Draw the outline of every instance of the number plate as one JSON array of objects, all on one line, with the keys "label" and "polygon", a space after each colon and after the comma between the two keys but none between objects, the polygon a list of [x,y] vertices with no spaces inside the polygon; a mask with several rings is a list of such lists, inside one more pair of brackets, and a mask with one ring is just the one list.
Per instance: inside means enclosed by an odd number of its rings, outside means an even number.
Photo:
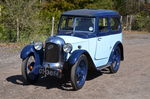
[{"label": "number plate", "polygon": [[62,75],[56,70],[52,70],[51,68],[47,67],[43,68],[40,68],[39,71],[40,74],[47,76],[49,75],[50,76],[60,77]]}]

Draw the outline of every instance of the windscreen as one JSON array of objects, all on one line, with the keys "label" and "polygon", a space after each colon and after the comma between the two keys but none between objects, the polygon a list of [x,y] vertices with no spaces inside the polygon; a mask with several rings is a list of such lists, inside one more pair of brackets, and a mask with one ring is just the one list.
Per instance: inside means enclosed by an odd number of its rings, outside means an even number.
[{"label": "windscreen", "polygon": [[87,17],[80,17],[66,16],[62,16],[60,26],[60,30],[68,30],[76,32],[84,32],[82,31],[86,32],[84,31],[88,32],[92,32],[90,33],[94,32],[95,28],[95,18]]}]

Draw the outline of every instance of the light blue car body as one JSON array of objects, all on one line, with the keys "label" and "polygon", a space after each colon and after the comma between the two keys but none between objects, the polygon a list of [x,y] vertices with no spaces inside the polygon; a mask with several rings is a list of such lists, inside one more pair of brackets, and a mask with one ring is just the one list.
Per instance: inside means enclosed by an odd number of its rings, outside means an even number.
[{"label": "light blue car body", "polygon": [[68,43],[72,44],[73,48],[73,49],[69,55],[68,53],[67,59],[69,59],[69,58],[74,51],[77,50],[78,50],[78,46],[81,46],[81,49],[79,50],[86,50],[89,54],[96,67],[103,66],[108,64],[109,58],[114,47],[117,42],[123,43],[122,42],[122,33],[119,33],[119,34],[104,36],[96,37],[87,39],[81,38],[70,36],[57,36],[65,40],[66,43]]}]

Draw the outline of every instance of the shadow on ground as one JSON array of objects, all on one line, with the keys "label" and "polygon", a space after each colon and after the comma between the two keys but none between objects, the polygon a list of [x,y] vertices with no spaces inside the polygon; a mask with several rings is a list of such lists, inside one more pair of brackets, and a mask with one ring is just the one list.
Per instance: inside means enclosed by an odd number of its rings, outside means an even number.
[{"label": "shadow on ground", "polygon": [[[37,82],[32,85],[37,86],[47,87],[46,88],[46,89],[57,88],[63,90],[71,91],[74,89],[72,89],[70,81],[68,82],[67,82],[63,79],[59,79],[52,77],[48,77],[44,78],[39,78],[39,80]],[[12,83],[15,84],[24,86],[28,86],[29,84],[28,82],[27,84],[22,75],[14,75],[6,78],[7,81]],[[88,73],[87,80],[88,81],[96,78],[102,75],[104,73],[97,71],[93,72]]]}]

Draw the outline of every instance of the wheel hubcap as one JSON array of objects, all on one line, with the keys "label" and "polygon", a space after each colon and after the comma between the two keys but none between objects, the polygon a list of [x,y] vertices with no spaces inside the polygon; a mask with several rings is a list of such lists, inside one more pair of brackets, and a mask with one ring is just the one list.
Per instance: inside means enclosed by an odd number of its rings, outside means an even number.
[{"label": "wheel hubcap", "polygon": [[120,62],[120,54],[118,50],[117,50],[114,52],[112,65],[115,71],[116,70],[119,68]]},{"label": "wheel hubcap", "polygon": [[33,56],[29,57],[27,64],[27,69],[26,67],[27,75],[30,79],[34,79],[34,75],[33,72],[35,61]]},{"label": "wheel hubcap", "polygon": [[87,71],[86,63],[83,61],[81,61],[77,67],[76,72],[76,77],[77,85],[81,86],[82,85],[83,85],[86,79]]}]

